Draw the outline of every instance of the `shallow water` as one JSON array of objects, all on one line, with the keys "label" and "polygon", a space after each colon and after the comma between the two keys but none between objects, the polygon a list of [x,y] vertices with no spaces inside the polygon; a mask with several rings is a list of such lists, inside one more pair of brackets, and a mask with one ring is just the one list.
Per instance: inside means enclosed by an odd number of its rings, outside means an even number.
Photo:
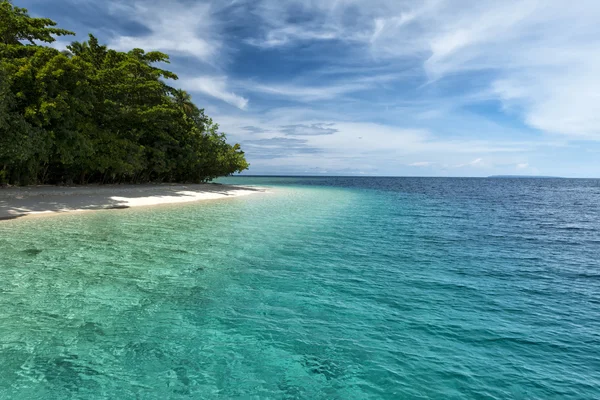
[{"label": "shallow water", "polygon": [[483,398],[600,399],[600,180],[379,178],[244,178],[222,181],[271,187],[271,193],[200,203],[13,220],[0,222],[0,399],[117,398],[307,398],[314,399]]}]

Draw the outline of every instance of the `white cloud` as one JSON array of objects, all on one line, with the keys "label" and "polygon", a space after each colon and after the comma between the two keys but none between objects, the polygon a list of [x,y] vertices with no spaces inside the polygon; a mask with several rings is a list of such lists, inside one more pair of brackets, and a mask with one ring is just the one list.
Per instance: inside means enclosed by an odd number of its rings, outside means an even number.
[{"label": "white cloud", "polygon": [[75,39],[70,40],[62,39],[58,39],[48,45],[51,47],[57,50],[62,51],[67,50],[67,46],[69,46]]},{"label": "white cloud", "polygon": [[347,94],[354,93],[374,88],[376,85],[397,79],[398,74],[378,74],[378,75],[354,77],[350,82],[341,82],[317,86],[303,85],[291,83],[283,84],[264,84],[252,82],[247,82],[242,84],[246,90],[254,92],[269,94],[275,96],[291,98],[300,101],[307,102],[334,99]]},{"label": "white cloud", "polygon": [[[370,27],[354,25],[353,29],[349,29],[342,21],[343,17],[340,13],[344,12],[346,6],[356,5],[361,12],[367,5],[358,1],[334,0],[306,1],[300,0],[263,0],[256,2],[252,2],[251,12],[259,16],[261,20],[263,29],[262,34],[256,37],[247,39],[246,42],[259,47],[268,48],[284,46],[296,41],[310,41],[337,40],[359,42],[367,40],[372,34]],[[293,23],[288,22],[304,12],[314,15],[312,19],[305,19],[301,22]]]},{"label": "white cloud", "polygon": [[346,94],[365,90],[370,86],[364,83],[351,83],[323,86],[304,86],[289,84],[275,85],[255,84],[249,83],[244,87],[250,91],[259,92],[281,97],[293,98],[299,101],[313,101],[333,99]]},{"label": "white cloud", "polygon": [[340,33],[335,31],[315,31],[302,29],[290,25],[269,31],[265,38],[250,38],[246,40],[246,42],[257,47],[268,48],[283,46],[297,40],[309,41],[316,40],[330,40],[338,38]]},{"label": "white cloud", "polygon": [[[108,45],[124,50],[138,47],[194,58],[172,67],[184,77],[181,87],[233,105],[237,110],[222,103],[206,101],[207,112],[217,120],[234,141],[253,138],[257,147],[276,137],[301,140],[308,148],[320,151],[255,161],[248,151],[253,167],[259,165],[282,166],[304,171],[308,165],[323,171],[338,169],[375,172],[385,168],[412,173],[448,171],[452,174],[459,174],[524,170],[531,174],[538,168],[576,168],[586,162],[588,171],[600,171],[591,160],[581,161],[580,154],[595,151],[599,143],[573,141],[577,139],[600,141],[600,26],[600,1],[580,0],[566,6],[563,0],[323,0],[109,0],[105,3],[118,20],[127,19],[148,29],[145,33],[114,36]],[[272,67],[288,68],[297,59],[303,59],[289,70],[266,74],[263,69],[235,67],[237,79],[226,75],[231,62],[250,62],[248,51],[271,60],[280,54],[283,62]],[[487,111],[500,104],[510,119]],[[286,108],[273,107],[280,101],[304,105]],[[240,111],[247,109],[252,96],[253,114]],[[512,119],[517,118],[533,129],[526,129]],[[52,46],[63,49],[66,43],[56,42]],[[561,172],[542,171],[551,175],[565,175]],[[569,142],[570,150],[562,149]]]},{"label": "white cloud", "polygon": [[163,51],[170,54],[184,55],[193,57],[206,62],[211,62],[213,57],[220,48],[221,44],[214,31],[213,17],[210,4],[204,3],[184,4],[178,1],[152,0],[154,1],[137,1],[132,4],[121,2],[109,2],[109,10],[114,14],[120,14],[125,13],[137,22],[148,28],[152,32],[141,36],[119,36],[114,38],[109,42],[109,46],[118,50],[126,51],[136,48],[142,48],[148,51],[154,50]]},{"label": "white cloud", "polygon": [[[247,151],[247,156],[252,165],[252,172],[302,172],[308,167],[331,171],[352,170],[366,171],[371,174],[402,174],[406,175],[423,174],[428,175],[435,174],[484,176],[509,173],[522,159],[541,149],[561,149],[562,143],[526,141],[500,137],[496,139],[450,138],[441,137],[426,129],[400,127],[376,123],[358,122],[343,120],[344,116],[331,112],[307,108],[279,108],[264,114],[241,114],[237,116],[218,114],[213,115],[232,141],[241,142]],[[294,150],[274,152],[268,147],[276,142],[287,148],[282,138],[286,137],[287,126],[323,126],[332,131],[326,135],[305,135],[293,137],[302,141]],[[252,146],[244,146],[246,141],[251,141]],[[267,158],[261,157],[265,151],[269,153]],[[262,154],[256,146],[266,149]],[[328,112],[332,119],[326,119]]]},{"label": "white cloud", "polygon": [[[244,41],[262,47],[285,46],[297,41],[337,40],[349,44],[352,49],[340,62],[354,62],[359,54],[361,63],[379,59],[403,62],[408,60],[419,63],[432,81],[451,78],[457,73],[485,71],[487,80],[486,95],[501,101],[507,110],[521,116],[524,122],[535,129],[576,138],[600,140],[600,56],[597,51],[600,45],[600,2],[593,0],[581,0],[567,8],[562,0],[515,0],[509,1],[483,0],[475,2],[468,0],[373,0],[369,1],[347,0],[299,1],[261,0],[255,2],[233,2],[228,5],[244,5],[244,14],[257,17],[260,33]],[[223,48],[221,15],[217,11],[227,5],[216,1],[188,3],[160,0],[138,1],[131,5],[123,1],[110,3],[114,13],[125,13],[152,31],[143,36],[122,36],[114,38],[110,45],[123,50],[138,47],[191,56],[210,63]],[[306,101],[325,100],[372,88],[367,82],[346,81],[326,86],[283,84],[277,85],[251,84],[249,90]]]},{"label": "white cloud", "polygon": [[[600,79],[597,73],[600,68],[600,58],[596,50],[600,45],[600,2],[584,0],[566,8],[564,1],[554,0],[495,1],[495,0],[475,2],[440,1],[415,19],[424,35],[431,51],[423,66],[433,79],[441,79],[455,73],[467,71],[488,71],[495,77],[490,82],[491,92],[509,108],[523,114],[524,122],[534,128],[548,132],[590,139],[600,139]],[[401,35],[406,32],[399,29],[392,33]],[[402,56],[396,53],[387,56]]]},{"label": "white cloud", "polygon": [[[530,127],[547,132],[567,135],[573,138],[600,140],[600,56],[597,50],[600,46],[600,3],[596,0],[580,0],[567,6],[563,0],[513,0],[509,1],[487,0],[426,0],[422,1],[372,0],[368,2],[355,0],[292,1],[262,0],[254,11],[261,17],[266,29],[264,37],[253,40],[266,47],[286,45],[295,40],[339,40],[368,49],[376,59],[419,62],[432,81],[454,78],[455,74],[484,72],[487,83],[486,93],[503,102],[507,110],[516,111]],[[298,22],[289,22],[299,10],[314,17]],[[350,53],[355,58],[359,51]]]},{"label": "white cloud", "polygon": [[469,162],[461,164],[455,165],[455,168],[474,167],[486,167],[487,165],[482,158],[478,158]]},{"label": "white cloud", "polygon": [[200,92],[226,102],[238,108],[243,110],[247,109],[248,103],[248,99],[234,93],[228,89],[227,81],[226,77],[207,77],[185,78],[180,81],[180,86],[191,92]]}]

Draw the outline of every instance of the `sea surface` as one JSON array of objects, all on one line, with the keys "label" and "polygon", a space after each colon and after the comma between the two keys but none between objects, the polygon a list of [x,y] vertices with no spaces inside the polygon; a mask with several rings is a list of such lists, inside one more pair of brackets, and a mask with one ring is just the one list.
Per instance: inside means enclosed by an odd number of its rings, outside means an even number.
[{"label": "sea surface", "polygon": [[600,399],[600,180],[552,179],[338,178],[236,177],[221,182],[269,187],[269,193],[207,202],[18,219],[0,222],[0,399]]}]

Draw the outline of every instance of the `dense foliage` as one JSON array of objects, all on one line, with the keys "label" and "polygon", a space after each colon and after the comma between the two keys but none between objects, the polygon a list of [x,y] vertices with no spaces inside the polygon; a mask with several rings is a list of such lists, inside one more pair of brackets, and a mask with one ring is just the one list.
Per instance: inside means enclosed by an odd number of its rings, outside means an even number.
[{"label": "dense foliage", "polygon": [[68,31],[56,28],[53,20],[30,17],[25,9],[16,7],[6,0],[0,0],[0,183],[21,184],[47,183],[184,182],[200,182],[247,169],[248,165],[238,144],[230,146],[216,124],[194,105],[186,92],[172,88],[165,81],[178,78],[173,73],[157,67],[156,63],[169,63],[167,54],[134,49],[126,53],[109,49],[91,35],[86,43],[74,42],[64,52],[40,44],[53,42],[56,36],[73,35]]}]

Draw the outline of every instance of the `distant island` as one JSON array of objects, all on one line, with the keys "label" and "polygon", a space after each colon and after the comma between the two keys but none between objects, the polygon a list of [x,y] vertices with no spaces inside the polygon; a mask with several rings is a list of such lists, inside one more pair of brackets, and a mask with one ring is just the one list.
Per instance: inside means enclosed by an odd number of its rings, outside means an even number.
[{"label": "distant island", "polygon": [[107,48],[90,34],[88,41],[71,43],[63,52],[39,43],[53,43],[57,36],[75,35],[69,31],[57,28],[51,19],[30,17],[26,9],[17,7],[6,0],[0,0],[0,185],[116,183],[183,182],[199,183],[245,170],[249,166],[238,144],[230,145],[216,123],[192,102],[189,94],[168,85],[165,81],[178,79],[177,75],[155,65],[169,62],[168,55],[156,51],[146,52],[140,49],[123,52]]},{"label": "distant island", "polygon": [[517,178],[526,178],[547,179],[562,179],[561,177],[549,176],[526,175],[525,175],[491,175],[493,176],[488,176],[488,178],[508,178],[512,179]]}]

